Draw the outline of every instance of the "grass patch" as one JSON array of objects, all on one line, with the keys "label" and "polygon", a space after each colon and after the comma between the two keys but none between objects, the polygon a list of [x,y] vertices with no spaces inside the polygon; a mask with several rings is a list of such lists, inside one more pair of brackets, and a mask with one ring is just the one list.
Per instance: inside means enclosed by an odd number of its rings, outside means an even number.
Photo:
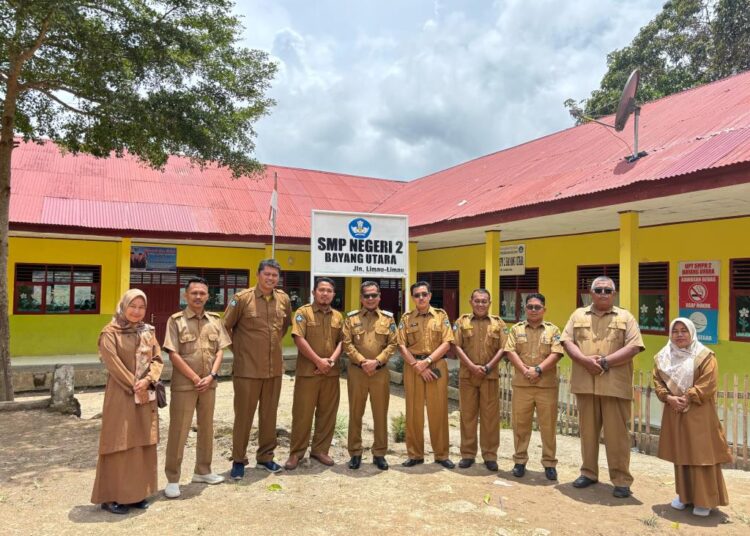
[{"label": "grass patch", "polygon": [[639,521],[645,525],[646,526],[652,529],[656,528],[658,525],[658,517],[655,515],[651,515],[650,517],[644,518],[639,518]]},{"label": "grass patch", "polygon": [[337,414],[335,427],[334,432],[334,436],[339,439],[343,439],[347,437],[348,429],[348,416],[341,414]]},{"label": "grass patch", "polygon": [[399,415],[393,416],[391,419],[391,429],[393,436],[394,441],[398,443],[402,443],[405,441],[406,427],[406,418],[403,412],[400,412]]}]

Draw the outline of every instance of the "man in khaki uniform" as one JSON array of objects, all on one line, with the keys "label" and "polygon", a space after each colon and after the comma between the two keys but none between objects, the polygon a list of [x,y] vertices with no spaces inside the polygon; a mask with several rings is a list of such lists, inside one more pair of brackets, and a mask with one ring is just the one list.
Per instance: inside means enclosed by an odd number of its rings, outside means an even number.
[{"label": "man in khaki uniform", "polygon": [[628,498],[633,479],[629,470],[631,440],[628,429],[631,410],[633,366],[632,361],[635,355],[645,349],[637,323],[631,313],[613,305],[616,292],[615,283],[609,277],[599,276],[593,282],[591,288],[592,305],[575,310],[571,316],[564,330],[561,340],[566,351],[572,360],[571,391],[576,394],[578,407],[582,457],[581,476],[573,482],[574,487],[582,488],[598,482],[598,454],[600,432],[604,428],[604,439],[611,481],[614,485],[614,497]]},{"label": "man in khaki uniform", "polygon": [[291,310],[289,296],[282,290],[276,288],[280,274],[280,266],[275,259],[267,259],[260,262],[257,273],[257,284],[234,295],[225,313],[224,324],[232,338],[233,362],[234,412],[233,442],[231,478],[238,480],[244,477],[245,467],[248,463],[247,448],[255,411],[259,411],[258,446],[256,453],[256,467],[277,473],[282,468],[274,460],[274,451],[277,446],[276,429],[277,409],[280,396],[283,369],[282,340],[290,324]]},{"label": "man in khaki uniform", "polygon": [[431,292],[429,283],[421,281],[411,285],[410,292],[417,308],[402,315],[398,330],[399,347],[404,361],[404,385],[406,401],[406,438],[408,459],[401,465],[411,467],[424,462],[424,409],[426,403],[430,436],[435,462],[450,470],[455,466],[449,458],[449,436],[447,391],[448,381],[448,367],[443,357],[450,347],[453,338],[450,321],[446,311],[430,306]]},{"label": "man in khaki uniform", "polygon": [[334,280],[326,277],[316,279],[313,295],[313,303],[301,306],[295,313],[292,333],[298,352],[292,414],[292,428],[290,442],[290,455],[284,467],[290,471],[296,468],[310,445],[310,437],[314,417],[315,423],[315,432],[313,436],[310,456],[330,467],[335,462],[328,454],[334,433],[340,393],[338,360],[342,351],[342,338],[343,316],[331,307],[335,292]]},{"label": "man in khaki uniform", "polygon": [[209,296],[207,282],[201,278],[191,278],[184,289],[187,307],[169,318],[163,348],[168,351],[173,367],[170,389],[171,395],[169,432],[166,452],[165,471],[168,481],[165,491],[166,497],[175,498],[180,495],[179,482],[185,443],[192,423],[193,414],[197,411],[197,435],[196,462],[192,482],[217,484],[223,481],[223,477],[212,473],[211,466],[213,451],[213,421],[217,380],[224,350],[231,342],[217,313],[206,312],[204,308]]},{"label": "man in khaki uniform", "polygon": [[490,293],[485,289],[477,289],[472,292],[470,300],[473,313],[461,315],[454,325],[454,349],[460,360],[459,381],[460,410],[461,454],[459,468],[469,468],[474,464],[477,451],[477,425],[479,420],[482,455],[486,467],[492,471],[498,471],[497,458],[500,438],[499,431],[499,379],[497,366],[503,354],[507,329],[505,323],[497,316],[488,314],[491,303]]},{"label": "man in khaki uniform", "polygon": [[526,320],[516,324],[511,328],[505,348],[509,360],[515,369],[512,382],[513,393],[512,400],[512,419],[514,435],[514,462],[513,475],[519,478],[524,476],[526,463],[529,457],[527,452],[532,430],[532,421],[535,409],[542,441],[542,462],[547,480],[557,481],[556,433],[558,398],[559,389],[557,363],[563,356],[563,350],[559,328],[552,323],[544,321],[545,305],[545,297],[539,293],[528,294],[525,301]]},{"label": "man in khaki uniform", "polygon": [[349,312],[344,322],[343,333],[343,347],[349,358],[347,381],[349,404],[348,449],[351,457],[349,469],[359,469],[363,450],[361,433],[363,416],[369,394],[374,423],[373,462],[380,470],[387,470],[389,466],[385,458],[388,442],[388,424],[387,419],[390,391],[390,375],[386,365],[398,344],[395,324],[392,313],[379,309],[380,297],[380,289],[378,283],[371,281],[361,283],[360,292],[361,309]]}]

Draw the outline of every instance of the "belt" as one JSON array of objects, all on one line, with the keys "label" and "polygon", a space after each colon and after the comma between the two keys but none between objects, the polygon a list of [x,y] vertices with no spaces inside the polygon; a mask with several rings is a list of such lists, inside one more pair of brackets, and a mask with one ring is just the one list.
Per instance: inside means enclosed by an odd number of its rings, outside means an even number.
[{"label": "belt", "polygon": [[[379,361],[377,366],[376,369],[380,369],[384,367],[386,364]],[[350,364],[358,368],[362,368],[362,367],[359,363],[351,362],[350,363]]]}]

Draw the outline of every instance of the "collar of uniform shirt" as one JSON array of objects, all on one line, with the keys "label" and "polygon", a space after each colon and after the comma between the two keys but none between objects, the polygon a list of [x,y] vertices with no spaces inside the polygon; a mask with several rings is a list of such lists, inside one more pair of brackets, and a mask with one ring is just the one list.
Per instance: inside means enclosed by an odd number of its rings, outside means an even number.
[{"label": "collar of uniform shirt", "polygon": [[417,315],[427,315],[429,314],[434,316],[436,313],[435,308],[431,306],[424,312],[419,312],[416,308],[415,310],[417,313]]},{"label": "collar of uniform shirt", "polygon": [[204,308],[203,312],[199,315],[189,307],[185,307],[185,316],[188,318],[192,318],[197,316],[204,317],[206,313],[205,309]]},{"label": "collar of uniform shirt", "polygon": [[485,315],[481,317],[474,315],[474,313],[471,313],[470,316],[470,320],[476,319],[479,320],[489,320],[489,314]]},{"label": "collar of uniform shirt", "polygon": [[264,295],[261,290],[257,285],[255,288],[255,296],[259,298],[262,297],[265,299],[269,300],[274,299],[274,294],[273,289],[269,295]]},{"label": "collar of uniform shirt", "polygon": [[616,314],[615,307],[616,306],[612,306],[609,310],[603,311],[599,311],[594,308],[594,303],[590,304],[585,312],[585,314],[594,314],[598,316],[603,316],[607,314]]},{"label": "collar of uniform shirt", "polygon": [[319,311],[324,313],[325,314],[330,313],[334,310],[333,309],[330,305],[327,310],[318,304],[314,302],[312,304],[313,313]]}]

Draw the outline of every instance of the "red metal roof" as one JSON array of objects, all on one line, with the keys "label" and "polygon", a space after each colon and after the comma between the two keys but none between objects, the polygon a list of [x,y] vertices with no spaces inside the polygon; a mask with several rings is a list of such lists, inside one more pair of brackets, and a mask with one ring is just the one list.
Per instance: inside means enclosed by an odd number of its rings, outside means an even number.
[{"label": "red metal roof", "polygon": [[175,233],[200,238],[201,234],[256,238],[268,237],[272,233],[268,218],[274,171],[279,175],[279,214],[276,233],[283,238],[308,238],[310,231],[310,212],[312,208],[371,212],[377,204],[402,186],[402,182],[269,165],[261,178],[232,179],[228,170],[210,166],[203,170],[191,165],[186,158],[171,157],[163,171],[152,170],[133,157],[99,159],[86,155],[62,154],[52,142],[42,144],[22,143],[13,152],[10,224],[27,224],[98,230]]},{"label": "red metal roof", "polygon": [[131,156],[103,159],[82,155],[62,154],[54,144],[22,143],[13,153],[10,225],[38,225],[118,231],[178,234],[198,238],[202,236],[262,239],[271,235],[268,214],[274,171],[279,175],[279,218],[276,232],[281,239],[296,240],[309,238],[311,209],[316,209],[408,214],[416,235],[428,232],[431,225],[453,226],[460,219],[464,227],[480,217],[486,222],[504,211],[543,206],[559,200],[570,200],[641,183],[645,185],[750,161],[750,71],[642,105],[639,148],[649,155],[631,164],[624,160],[632,143],[632,119],[620,134],[593,123],[575,127],[452,167],[409,183],[269,165],[261,178],[233,180],[228,170],[209,165],[201,170],[182,157],[171,157],[163,171],[150,169]]},{"label": "red metal roof", "polygon": [[[617,133],[594,123],[578,126],[447,169],[409,183],[377,207],[378,212],[407,213],[412,227],[425,227],[435,223],[474,217],[516,208],[606,191],[640,182],[661,180],[738,163],[750,161],[750,71],[645,104],[641,109],[639,148],[648,152],[648,156],[630,164],[623,160],[632,150],[633,130],[632,117],[623,132]],[[613,116],[602,120],[613,125]]]}]

